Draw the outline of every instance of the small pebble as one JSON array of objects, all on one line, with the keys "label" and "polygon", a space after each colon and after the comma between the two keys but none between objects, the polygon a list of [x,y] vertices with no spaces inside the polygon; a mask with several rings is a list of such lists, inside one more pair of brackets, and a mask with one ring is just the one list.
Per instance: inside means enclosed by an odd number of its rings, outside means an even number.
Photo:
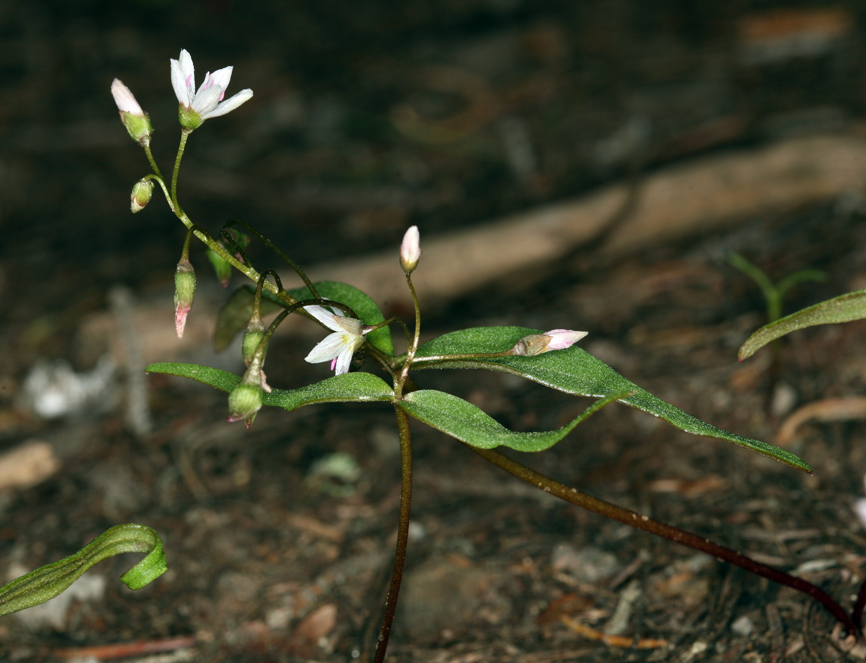
[{"label": "small pebble", "polygon": [[579,550],[568,544],[561,544],[554,549],[551,559],[552,568],[556,571],[569,573],[578,581],[590,584],[603,580],[612,576],[619,570],[620,566],[618,559],[615,555],[592,546],[588,546]]},{"label": "small pebble", "polygon": [[751,619],[747,615],[742,615],[735,620],[731,625],[731,629],[734,634],[741,637],[748,637],[754,632],[754,625]]}]

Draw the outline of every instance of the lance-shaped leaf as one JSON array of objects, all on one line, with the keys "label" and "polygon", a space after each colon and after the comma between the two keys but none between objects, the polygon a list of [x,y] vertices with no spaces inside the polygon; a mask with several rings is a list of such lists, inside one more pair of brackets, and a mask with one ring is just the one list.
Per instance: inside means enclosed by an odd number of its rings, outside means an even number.
[{"label": "lance-shaped leaf", "polygon": [[[512,356],[499,358],[447,359],[413,364],[413,369],[438,368],[481,368],[506,372],[521,376],[552,388],[571,394],[599,398],[615,393],[633,393],[621,402],[661,418],[679,429],[692,434],[726,440],[807,471],[811,471],[810,466],[797,456],[770,444],[733,434],[701,421],[642,389],[579,347],[574,346],[569,349],[549,352],[533,357]],[[471,329],[450,333],[427,342],[419,347],[416,356],[432,358],[464,354],[492,353],[506,351],[526,335],[543,333],[537,330],[515,327],[489,327]]]},{"label": "lance-shaped leaf", "polygon": [[157,533],[149,527],[133,524],[125,524],[110,528],[78,552],[61,560],[37,569],[0,587],[0,616],[38,605],[62,593],[87,570],[104,559],[122,553],[146,553],[146,557],[120,578],[130,589],[140,589],[164,573],[167,568],[161,541]]},{"label": "lance-shaped leaf", "polygon": [[866,318],[866,290],[861,290],[844,294],[801,310],[762,327],[752,334],[740,348],[738,354],[740,362],[749,357],[765,345],[778,338],[794,331],[818,325],[840,323]]},{"label": "lance-shaped leaf", "polygon": [[[248,285],[236,290],[219,312],[213,341],[215,350],[219,352],[227,348],[236,334],[245,329],[251,315],[255,292],[255,287]],[[365,325],[375,325],[384,321],[384,317],[375,302],[361,290],[347,284],[336,282],[321,282],[314,285],[322,298],[339,302],[351,307]],[[384,327],[366,335],[367,341],[389,356],[394,354],[393,343],[389,327]],[[272,293],[264,290],[261,305],[261,311],[263,316],[285,307],[284,303]],[[313,299],[313,294],[305,287],[286,291],[297,300]]]},{"label": "lance-shaped leaf", "polygon": [[[273,389],[272,393],[263,393],[263,405],[281,407],[291,412],[305,405],[329,402],[357,402],[376,401],[389,402],[393,400],[394,394],[393,389],[381,379],[369,373],[359,372],[340,375],[294,390]],[[240,376],[222,370],[194,364],[172,363],[156,363],[148,366],[146,371],[150,373],[161,373],[192,379],[229,393],[241,380]]]},{"label": "lance-shaped leaf", "polygon": [[412,416],[453,437],[477,448],[490,449],[501,446],[524,452],[536,452],[545,450],[555,445],[584,420],[603,407],[616,400],[627,396],[629,392],[612,394],[595,402],[574,420],[557,430],[544,432],[514,432],[504,427],[476,406],[454,395],[434,390],[419,390],[409,394],[399,401],[399,406]]}]

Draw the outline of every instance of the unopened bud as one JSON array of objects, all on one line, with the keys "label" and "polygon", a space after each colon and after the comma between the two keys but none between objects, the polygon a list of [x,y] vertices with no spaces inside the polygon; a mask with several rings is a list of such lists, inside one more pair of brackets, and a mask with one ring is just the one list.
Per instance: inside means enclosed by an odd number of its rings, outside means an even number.
[{"label": "unopened bud", "polygon": [[259,409],[261,409],[263,402],[263,396],[261,366],[260,362],[253,362],[244,374],[240,383],[231,391],[228,400],[229,412],[227,422],[232,423],[243,420],[247,428],[251,426]]},{"label": "unopened bud", "polygon": [[111,88],[111,92],[119,111],[121,119],[129,134],[137,142],[143,146],[149,145],[153,131],[148,115],[142,109],[129,89],[118,79],[114,79]]},{"label": "unopened bud", "polygon": [[400,260],[402,268],[406,274],[411,273],[416,268],[421,255],[419,230],[416,226],[412,226],[406,232],[402,241],[400,251]]},{"label": "unopened bud", "polygon": [[151,198],[154,186],[151,180],[146,179],[142,179],[135,184],[131,193],[131,209],[132,213],[136,213],[142,210],[147,205]]},{"label": "unopened bud", "polygon": [[557,329],[541,334],[528,335],[519,340],[509,352],[514,356],[536,356],[549,351],[567,349],[586,336],[588,332]]},{"label": "unopened bud", "polygon": [[[242,353],[245,364],[249,366],[252,361],[256,351],[264,336],[265,329],[260,316],[254,315],[244,333],[242,344]],[[262,357],[262,363],[264,360],[264,351]]]},{"label": "unopened bud", "polygon": [[228,287],[232,273],[232,265],[212,249],[208,248],[206,251],[206,255],[213,266],[217,277],[223,287]]},{"label": "unopened bud", "polygon": [[176,329],[178,337],[182,339],[187,317],[191,309],[194,298],[196,283],[195,271],[188,259],[184,257],[178,262],[175,274],[175,295],[174,299],[175,305]]}]

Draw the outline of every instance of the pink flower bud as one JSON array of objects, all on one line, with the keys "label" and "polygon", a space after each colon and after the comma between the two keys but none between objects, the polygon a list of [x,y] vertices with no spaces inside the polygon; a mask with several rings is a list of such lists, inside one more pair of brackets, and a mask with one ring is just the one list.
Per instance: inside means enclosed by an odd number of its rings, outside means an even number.
[{"label": "pink flower bud", "polygon": [[416,226],[412,226],[406,232],[403,239],[400,250],[400,260],[402,268],[406,274],[412,273],[416,267],[421,255],[419,230]]},{"label": "pink flower bud", "polygon": [[188,259],[182,258],[179,262],[175,274],[175,304],[176,330],[179,338],[183,337],[186,320],[194,300],[196,281],[194,269]]},{"label": "pink flower bud", "polygon": [[549,351],[567,349],[586,336],[588,332],[557,329],[541,334],[535,334],[526,336],[519,340],[509,352],[514,356],[536,356]]},{"label": "pink flower bud", "polygon": [[576,331],[560,329],[556,329],[547,332],[543,335],[552,338],[544,351],[567,349],[586,336],[589,332],[581,331]]}]

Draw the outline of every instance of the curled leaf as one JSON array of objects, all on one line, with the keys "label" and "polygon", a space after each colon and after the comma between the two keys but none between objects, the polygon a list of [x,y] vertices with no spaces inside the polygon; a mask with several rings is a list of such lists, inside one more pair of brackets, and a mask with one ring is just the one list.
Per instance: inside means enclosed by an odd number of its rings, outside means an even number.
[{"label": "curled leaf", "polygon": [[99,562],[114,555],[131,552],[146,553],[146,557],[120,578],[131,589],[140,589],[164,573],[167,568],[161,541],[156,531],[149,527],[135,524],[124,524],[110,528],[75,554],[53,563],[41,567],[0,587],[0,616],[26,609],[45,602],[63,592],[86,571]]}]

